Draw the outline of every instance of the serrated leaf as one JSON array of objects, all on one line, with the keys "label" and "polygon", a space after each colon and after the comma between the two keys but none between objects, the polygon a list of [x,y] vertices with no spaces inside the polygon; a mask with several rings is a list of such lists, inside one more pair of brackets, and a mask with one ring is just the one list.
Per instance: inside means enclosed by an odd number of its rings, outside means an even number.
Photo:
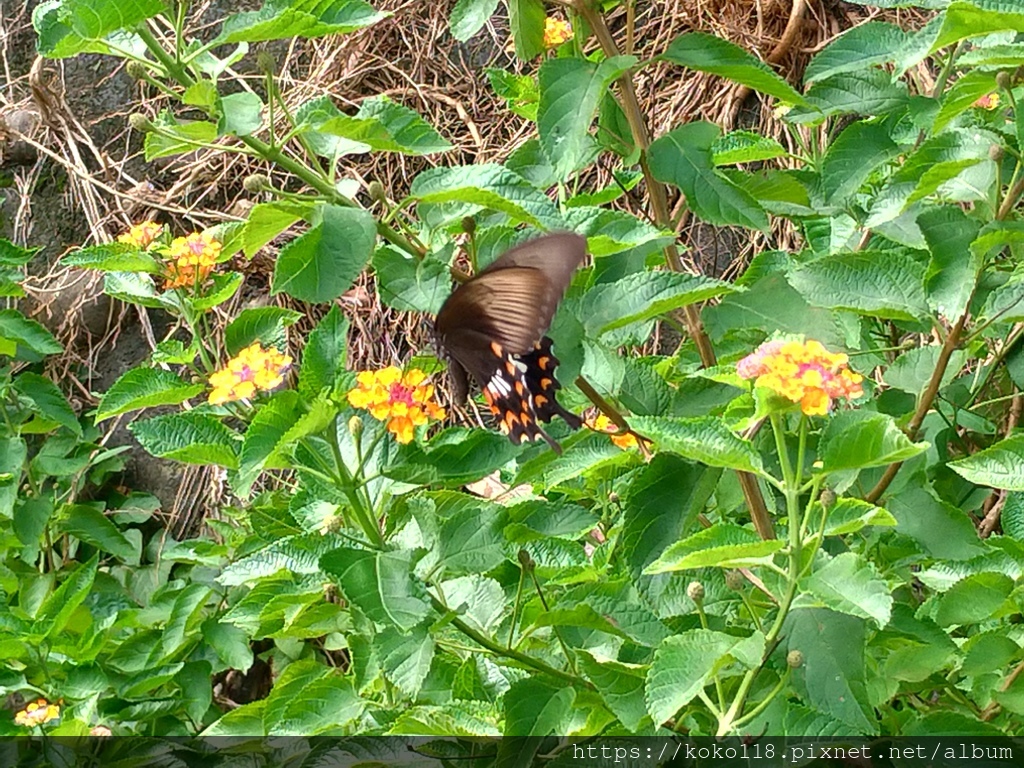
[{"label": "serrated leaf", "polygon": [[807,66],[804,75],[804,82],[808,85],[836,74],[847,72],[855,72],[871,66],[875,66],[895,61],[898,54],[907,41],[908,34],[895,24],[878,21],[870,21],[846,31],[814,56]]},{"label": "serrated leaf", "polygon": [[904,461],[926,450],[928,443],[913,443],[898,427],[892,417],[884,414],[865,411],[846,411],[836,415],[828,424],[822,436],[820,454],[824,469],[828,472],[879,466]]},{"label": "serrated leaf", "polygon": [[260,342],[264,348],[272,347],[283,353],[287,348],[287,334],[285,329],[303,317],[301,313],[290,309],[274,306],[243,309],[225,329],[225,348],[229,356],[235,356],[244,348],[255,342]]},{"label": "serrated leaf", "polygon": [[20,347],[39,355],[59,354],[63,351],[63,347],[47,329],[38,322],[28,319],[19,311],[12,309],[2,309],[0,313],[0,339],[4,339],[14,342]]},{"label": "serrated leaf", "polygon": [[123,374],[102,397],[97,408],[96,423],[123,413],[148,407],[164,405],[177,405],[197,395],[206,388],[201,384],[187,384],[171,371],[157,368],[133,368]]},{"label": "serrated leaf", "polygon": [[423,585],[414,579],[411,572],[413,553],[406,551],[376,553],[348,548],[340,548],[325,554],[320,560],[321,567],[336,578],[341,589],[349,600],[363,611],[371,620],[409,630],[425,618],[430,608]]},{"label": "serrated leaf", "polygon": [[701,32],[688,32],[675,38],[661,58],[691,69],[721,76],[789,104],[805,104],[804,97],[765,64],[735,44],[721,38]]},{"label": "serrated leaf", "polygon": [[793,269],[789,276],[790,282],[811,304],[832,309],[843,309],[883,319],[914,321],[927,317],[928,309],[923,287],[924,269],[910,257],[896,252],[861,252],[825,257]]},{"label": "serrated leaf", "polygon": [[898,523],[889,511],[859,499],[851,498],[840,498],[829,511],[824,531],[825,535],[843,535],[856,532],[869,525],[888,526],[894,526]]},{"label": "serrated leaf", "polygon": [[128,564],[138,564],[139,550],[103,513],[91,505],[81,504],[72,504],[63,511],[58,527],[61,532],[74,536],[90,545],[113,555]]},{"label": "serrated leaf", "polygon": [[830,145],[821,162],[821,188],[827,204],[842,205],[857,192],[877,168],[900,154],[900,147],[890,138],[888,126],[882,124],[856,122],[844,129]]},{"label": "serrated leaf", "polygon": [[78,436],[82,436],[82,428],[74,411],[62,392],[50,379],[29,371],[24,371],[14,379],[14,389],[33,404],[33,410],[46,419],[65,427]]},{"label": "serrated leaf", "polygon": [[761,459],[750,443],[740,438],[727,428],[720,419],[709,417],[689,419],[646,417],[634,417],[630,422],[632,427],[641,434],[652,439],[661,448],[710,466],[722,467],[757,473],[762,471]]},{"label": "serrated leaf", "polygon": [[733,568],[761,565],[772,562],[774,555],[787,546],[782,540],[762,540],[753,531],[730,524],[716,524],[668,547],[661,556],[644,569],[644,573],[653,574],[710,567]]},{"label": "serrated leaf", "polygon": [[299,372],[298,389],[301,395],[308,399],[322,391],[333,387],[338,377],[345,369],[349,324],[347,318],[338,305],[333,305],[329,311],[310,334],[303,349]]},{"label": "serrated leaf", "polygon": [[341,137],[362,147],[361,152],[393,152],[411,155],[426,155],[450,150],[453,146],[439,134],[430,124],[414,111],[383,96],[365,99],[354,116],[339,114],[324,121],[316,127],[316,131]]},{"label": "serrated leaf", "polygon": [[974,291],[983,262],[981,255],[969,248],[979,233],[980,225],[958,206],[941,206],[927,209],[916,219],[931,252],[931,258],[925,277],[925,285],[929,305],[942,315],[957,318],[963,314]]},{"label": "serrated leaf", "polygon": [[144,144],[144,157],[147,162],[157,159],[193,151],[201,147],[215,142],[218,135],[217,125],[213,122],[203,121],[179,122],[170,117],[158,121],[159,132],[151,131],[146,133]]},{"label": "serrated leaf", "polygon": [[213,416],[193,411],[160,416],[131,424],[129,429],[144,448],[153,455],[192,464],[215,464],[236,470],[239,445],[238,436]]},{"label": "serrated leaf", "polygon": [[620,720],[627,729],[635,731],[640,727],[640,723],[648,715],[644,697],[646,669],[640,665],[630,664],[608,659],[597,659],[593,654],[582,650],[579,654],[579,660],[582,671],[597,688],[607,706]]},{"label": "serrated leaf", "polygon": [[939,598],[935,616],[936,623],[941,626],[976,624],[986,620],[1003,605],[1015,585],[1013,579],[1001,573],[980,573],[969,576],[955,584]]},{"label": "serrated leaf", "polygon": [[535,677],[519,681],[513,684],[504,698],[505,706],[505,736],[542,736],[564,732],[566,722],[576,695],[575,690],[570,686],[553,684],[539,677]]},{"label": "serrated leaf", "polygon": [[649,159],[652,173],[657,180],[675,185],[685,194],[689,206],[697,216],[714,225],[736,225],[763,231],[768,227],[767,217],[756,199],[734,184],[724,175],[715,169],[712,159],[712,148],[720,134],[718,126],[698,121],[687,124],[656,140],[649,148]]},{"label": "serrated leaf", "polygon": [[242,42],[254,42],[298,37],[313,38],[333,34],[343,34],[369,26],[386,16],[361,0],[329,0],[323,3],[312,0],[268,0],[260,10],[233,14],[224,20],[218,39],[221,43]]},{"label": "serrated leaf", "polygon": [[988,448],[965,458],[950,462],[948,466],[968,481],[981,485],[1012,491],[1024,491],[1024,435],[1016,435],[999,442]]},{"label": "serrated leaf", "polygon": [[787,152],[781,144],[773,138],[764,136],[751,131],[737,130],[722,136],[714,142],[711,149],[712,153],[712,161],[715,166],[760,162],[785,156]]},{"label": "serrated leaf", "polygon": [[449,26],[452,36],[460,42],[466,42],[481,29],[486,22],[494,13],[498,5],[498,0],[458,0],[453,7],[449,21]]},{"label": "serrated leaf", "polygon": [[846,552],[835,557],[810,574],[805,583],[808,590],[827,607],[838,612],[873,620],[880,629],[888,624],[892,609],[893,599],[885,582],[879,576],[870,562],[851,552]]},{"label": "serrated leaf", "polygon": [[158,275],[162,270],[160,263],[151,255],[132,246],[122,243],[107,243],[73,251],[61,259],[61,265],[104,271],[144,272]]},{"label": "serrated leaf", "polygon": [[43,603],[35,616],[34,632],[45,637],[51,637],[63,631],[75,610],[80,606],[89,595],[97,573],[99,558],[98,552],[70,573],[61,584]]}]

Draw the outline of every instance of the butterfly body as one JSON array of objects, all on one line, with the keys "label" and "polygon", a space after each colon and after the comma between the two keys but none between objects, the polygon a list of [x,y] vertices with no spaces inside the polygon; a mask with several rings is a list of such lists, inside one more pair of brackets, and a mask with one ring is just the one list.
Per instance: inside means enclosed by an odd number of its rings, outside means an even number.
[{"label": "butterfly body", "polygon": [[586,256],[586,239],[571,233],[557,233],[532,240],[508,251],[452,293],[439,312],[434,325],[437,339],[448,357],[455,399],[462,403],[468,392],[467,371],[482,389],[487,404],[498,419],[500,428],[515,443],[543,438],[558,451],[560,447],[538,425],[560,415],[574,430],[581,426],[580,419],[557,403],[556,391],[561,387],[554,375],[558,362],[551,351],[551,340],[544,336],[574,272]]}]

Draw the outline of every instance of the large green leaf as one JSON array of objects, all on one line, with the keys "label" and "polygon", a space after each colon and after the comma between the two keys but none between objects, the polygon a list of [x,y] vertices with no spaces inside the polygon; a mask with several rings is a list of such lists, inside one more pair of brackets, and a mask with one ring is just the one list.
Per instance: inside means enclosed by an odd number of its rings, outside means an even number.
[{"label": "large green leaf", "polygon": [[1008,30],[1024,33],[1024,9],[1011,0],[1007,2],[969,2],[958,0],[949,5],[942,16],[943,20],[941,30],[932,44],[930,54],[963,39]]},{"label": "large green leaf", "polygon": [[949,463],[949,467],[969,481],[981,485],[1012,491],[1024,491],[1024,435],[1015,435],[973,455]]},{"label": "large green leaf", "polygon": [[589,129],[602,98],[611,83],[638,62],[634,56],[616,56],[596,63],[582,58],[550,58],[541,63],[538,75],[540,97],[537,121],[541,144],[547,157],[552,161],[558,180],[563,180],[592,158],[594,151]]},{"label": "large green leaf", "polygon": [[280,352],[287,351],[287,327],[295,323],[304,316],[298,311],[276,306],[266,306],[244,309],[230,322],[225,330],[225,348],[229,356],[235,356],[243,349],[256,342],[267,348],[273,348]]},{"label": "large green leaf", "polygon": [[43,603],[35,616],[36,621],[33,631],[42,636],[53,636],[63,631],[75,610],[80,606],[89,595],[97,573],[99,558],[98,552],[86,562],[81,564],[70,573],[61,584]]},{"label": "large green leaf", "polygon": [[664,59],[688,68],[721,76],[789,104],[805,104],[804,97],[764,63],[738,46],[724,39],[700,32],[689,32],[676,37],[662,56]]},{"label": "large green leaf", "polygon": [[201,384],[188,384],[171,371],[155,368],[132,368],[120,377],[101,398],[95,417],[97,423],[117,415],[139,409],[164,405],[177,405],[199,394],[205,387]]},{"label": "large green leaf", "polygon": [[85,504],[72,504],[64,510],[58,527],[62,532],[73,536],[103,551],[111,554],[128,564],[138,564],[140,551],[111,520],[94,506]]},{"label": "large green leaf", "polygon": [[675,185],[685,194],[689,208],[704,221],[721,226],[734,225],[765,231],[768,227],[767,217],[757,200],[732,182],[714,167],[712,149],[720,134],[719,128],[711,123],[696,121],[683,126],[656,140],[649,148],[649,160],[652,173],[657,180]]},{"label": "large green leaf", "polygon": [[430,124],[414,111],[383,96],[365,99],[354,116],[339,114],[320,123],[315,130],[340,137],[361,146],[361,151],[354,147],[350,151],[375,152],[385,151],[413,155],[422,155],[448,151],[453,147]]},{"label": "large green leaf", "polygon": [[272,294],[284,292],[297,299],[314,303],[331,301],[348,290],[370,260],[377,237],[376,222],[368,211],[325,204],[321,209],[322,220],[283,249],[277,258],[272,285]]},{"label": "large green leaf", "polygon": [[751,530],[727,523],[718,523],[668,547],[661,555],[645,569],[644,573],[653,574],[710,567],[731,568],[747,567],[771,563],[775,554],[786,547],[785,542],[780,540],[762,540]]},{"label": "large green leaf", "polygon": [[804,75],[804,82],[808,84],[840,73],[860,71],[865,68],[895,61],[900,50],[906,43],[907,33],[895,24],[877,21],[869,21],[846,31],[815,55],[807,65]]},{"label": "large green leaf", "polygon": [[215,417],[208,414],[189,411],[181,413],[174,413],[132,423],[129,429],[146,450],[153,455],[192,464],[216,464],[232,469],[237,468],[237,459],[239,448],[238,436]]},{"label": "large green leaf", "polygon": [[866,628],[864,620],[825,609],[800,609],[792,610],[785,622],[783,633],[789,651],[801,651],[805,663],[796,673],[802,681],[808,704],[846,724],[851,733],[874,734],[878,732],[878,725],[868,697],[865,651]]},{"label": "large green leaf", "polygon": [[308,399],[326,389],[333,387],[338,377],[345,369],[349,321],[338,305],[334,305],[309,335],[303,348],[298,383],[298,391]]},{"label": "large green leaf", "polygon": [[498,0],[457,0],[451,11],[449,25],[452,36],[461,42],[465,42],[479,31],[496,10],[498,5]]},{"label": "large green leaf", "polygon": [[63,347],[44,326],[33,320],[28,319],[19,311],[12,309],[2,309],[0,313],[0,339],[16,343],[18,347],[18,352],[20,356],[27,352],[40,356],[62,353]]},{"label": "large green leaf", "polygon": [[[312,658],[291,663],[278,679],[266,701],[263,718],[266,735],[284,735],[289,736],[312,735],[324,730],[335,729],[358,720],[366,705],[355,690],[353,679]],[[310,706],[310,702],[316,702],[316,706]]]},{"label": "large green leaf", "polygon": [[32,20],[38,35],[37,47],[41,54],[53,58],[61,58],[88,51],[105,53],[111,51],[107,45],[97,43],[102,39],[119,30],[127,30],[164,10],[164,3],[160,0],[64,0],[60,2],[40,3],[34,10]]},{"label": "large green leaf", "polygon": [[711,417],[688,419],[649,417],[636,417],[631,420],[631,425],[637,432],[652,439],[660,448],[708,465],[758,473],[762,470],[761,458],[750,443],[735,435],[720,419]]},{"label": "large green leaf", "polygon": [[880,629],[888,624],[892,609],[893,599],[885,582],[881,579],[871,563],[851,551],[836,556],[814,571],[806,580],[806,588],[827,607],[835,611],[873,620]]},{"label": "large green leaf", "polygon": [[958,318],[965,311],[976,284],[983,263],[982,255],[969,248],[979,233],[980,226],[977,220],[969,217],[960,207],[947,205],[927,209],[916,219],[931,252],[931,258],[925,277],[925,286],[929,305],[939,313],[950,318]]},{"label": "large green leaf", "polygon": [[56,423],[68,429],[78,436],[82,436],[82,429],[77,417],[69,402],[61,391],[50,379],[30,371],[24,371],[18,375],[14,382],[14,388],[23,397],[32,403],[33,410],[45,419]]},{"label": "large green leaf", "polygon": [[645,691],[648,711],[656,724],[664,723],[689,702],[711,681],[713,675],[727,665],[736,662],[748,668],[759,666],[764,649],[764,636],[757,634],[747,637],[739,637],[708,629],[693,629],[668,638],[659,646],[648,674]]},{"label": "large green leaf", "polygon": [[928,489],[918,486],[912,486],[895,494],[886,505],[897,521],[897,531],[914,539],[924,552],[935,558],[953,560],[966,560],[983,554],[984,550],[977,537],[977,533],[971,520],[961,509],[937,499]]},{"label": "large green leaf", "polygon": [[901,151],[897,144],[890,138],[887,126],[873,123],[856,122],[844,129],[830,145],[821,162],[821,188],[827,204],[844,205],[862,186],[878,167],[896,157]]},{"label": "large green leaf", "polygon": [[509,23],[512,33],[517,57],[525,62],[533,59],[544,50],[544,33],[546,13],[542,0],[509,0],[508,6],[509,12]]},{"label": "large green leaf", "polygon": [[435,315],[451,291],[451,273],[448,265],[431,254],[423,258],[416,258],[405,254],[394,248],[385,246],[377,250],[373,259],[373,267],[377,280],[377,289],[382,301],[389,306],[404,312],[411,311]]},{"label": "large green leaf", "polygon": [[846,411],[836,415],[829,423],[822,437],[821,460],[826,471],[857,469],[885,465],[906,460],[928,449],[928,443],[913,443],[898,427],[891,416],[875,412],[861,411]]},{"label": "large green leaf", "polygon": [[554,684],[537,676],[516,682],[505,695],[505,736],[546,736],[553,733],[563,733],[576,695],[575,690],[570,686]]},{"label": "large green leaf", "polygon": [[979,573],[967,577],[954,585],[939,598],[935,616],[936,623],[943,627],[954,625],[976,624],[987,620],[1003,605],[1015,585],[1013,579],[1001,573]]},{"label": "large green leaf", "polygon": [[917,321],[927,316],[928,310],[923,287],[924,269],[908,256],[895,252],[873,252],[861,251],[822,258],[792,270],[790,274],[790,282],[811,304],[832,309],[846,309],[862,314],[887,319]]},{"label": "large green leaf", "polygon": [[233,14],[224,20],[218,39],[220,43],[243,42],[253,42],[301,37],[310,38],[350,32],[370,25],[387,16],[361,0],[269,0],[259,10]]},{"label": "large green leaf", "polygon": [[628,730],[635,731],[640,727],[641,722],[648,714],[644,696],[646,669],[639,665],[625,663],[609,659],[599,659],[587,651],[581,651],[578,658],[582,670],[598,690],[605,703]]},{"label": "large green leaf", "polygon": [[347,598],[364,612],[371,620],[407,631],[414,627],[428,615],[430,608],[424,586],[412,576],[413,553],[407,551],[381,552],[377,553],[349,548],[340,548],[323,555],[320,560],[321,567],[335,578]]}]

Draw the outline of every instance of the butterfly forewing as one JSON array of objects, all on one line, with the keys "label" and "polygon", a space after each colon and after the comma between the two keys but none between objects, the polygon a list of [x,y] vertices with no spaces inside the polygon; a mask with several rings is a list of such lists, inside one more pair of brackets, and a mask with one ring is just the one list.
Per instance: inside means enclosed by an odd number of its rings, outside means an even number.
[{"label": "butterfly forewing", "polygon": [[466,393],[466,370],[477,381],[502,430],[514,441],[544,437],[556,450],[558,446],[538,425],[538,421],[548,422],[556,414],[563,418],[574,428],[581,426],[578,417],[559,406],[554,393],[560,387],[553,372],[559,361],[551,354],[551,341],[544,336],[574,272],[586,256],[586,239],[568,232],[541,237],[510,250],[453,292],[436,317],[435,332],[450,360],[456,401],[462,401]]}]

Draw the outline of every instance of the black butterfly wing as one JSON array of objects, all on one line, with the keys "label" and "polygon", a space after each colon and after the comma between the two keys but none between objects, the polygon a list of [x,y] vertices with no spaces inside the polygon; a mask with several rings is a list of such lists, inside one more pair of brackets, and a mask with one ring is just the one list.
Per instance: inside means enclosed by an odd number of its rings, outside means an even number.
[{"label": "black butterfly wing", "polygon": [[467,370],[483,389],[484,395],[501,428],[515,442],[542,437],[558,450],[557,444],[537,425],[538,420],[548,422],[555,414],[563,417],[574,429],[580,426],[579,418],[556,403],[555,390],[560,387],[553,373],[558,361],[551,353],[551,341],[544,336],[576,268],[586,256],[586,240],[570,232],[545,236],[513,248],[453,292],[436,316],[435,333],[449,358],[456,401],[463,401],[467,393]]}]

